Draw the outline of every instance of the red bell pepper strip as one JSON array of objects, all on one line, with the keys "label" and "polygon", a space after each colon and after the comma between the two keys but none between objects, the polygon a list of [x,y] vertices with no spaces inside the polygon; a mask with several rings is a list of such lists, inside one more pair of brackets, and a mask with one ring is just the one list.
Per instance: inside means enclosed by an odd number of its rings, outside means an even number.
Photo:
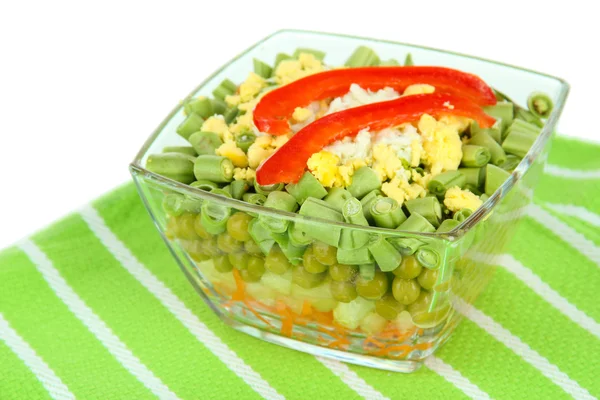
[{"label": "red bell pepper strip", "polygon": [[437,92],[449,93],[462,96],[470,99],[478,105],[492,105],[496,103],[496,97],[491,88],[478,76],[449,68],[421,66],[410,66],[406,67],[371,67],[340,69],[327,71],[307,76],[267,93],[256,106],[253,115],[255,124],[259,131],[276,135],[287,134],[290,130],[288,121],[291,117],[296,107],[304,107],[314,101],[340,96],[348,92],[351,84],[355,83],[366,89],[374,91],[388,86],[402,93],[405,88],[413,84],[428,84],[434,86]]},{"label": "red bell pepper strip", "polygon": [[327,115],[308,125],[299,131],[284,145],[280,148],[258,167],[256,175],[257,182],[261,185],[268,185],[282,182],[286,183],[297,182],[305,171],[308,159],[315,153],[320,151],[330,143],[348,136],[354,136],[363,129],[368,128],[372,131],[376,131],[406,123],[416,121],[425,113],[437,118],[444,115],[452,115],[464,117],[476,120],[481,127],[491,127],[496,120],[485,113],[480,106],[466,98],[446,93],[433,93],[407,96],[393,100],[370,104],[349,109]]}]

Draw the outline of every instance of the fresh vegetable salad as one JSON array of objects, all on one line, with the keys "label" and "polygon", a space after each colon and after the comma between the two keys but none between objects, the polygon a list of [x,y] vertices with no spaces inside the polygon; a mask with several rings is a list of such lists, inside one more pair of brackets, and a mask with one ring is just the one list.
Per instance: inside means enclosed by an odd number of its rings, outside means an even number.
[{"label": "fresh vegetable salad", "polygon": [[533,93],[524,109],[471,73],[443,67],[413,65],[410,54],[404,61],[382,60],[370,48],[358,47],[343,66],[327,64],[324,52],[298,48],[293,55],[279,54],[273,65],[254,59],[254,69],[240,85],[226,79],[213,92],[213,98],[197,97],[184,102],[185,119],[176,130],[190,145],[165,148],[163,153],[149,156],[145,167],[150,171],[219,196],[320,220],[320,226],[303,218],[292,220],[265,213],[240,211],[216,202],[174,193],[164,196],[163,207],[168,215],[167,234],[170,239],[179,241],[229,309],[241,307],[274,330],[291,337],[306,337],[308,328],[321,332],[310,337],[314,344],[402,360],[417,351],[426,352],[431,343],[414,339],[442,326],[452,310],[447,298],[435,295],[448,290],[450,281],[443,268],[446,258],[443,249],[409,236],[386,235],[365,227],[387,228],[393,232],[450,232],[476,211],[505,180],[532,146],[552,109],[552,100],[542,93]]}]

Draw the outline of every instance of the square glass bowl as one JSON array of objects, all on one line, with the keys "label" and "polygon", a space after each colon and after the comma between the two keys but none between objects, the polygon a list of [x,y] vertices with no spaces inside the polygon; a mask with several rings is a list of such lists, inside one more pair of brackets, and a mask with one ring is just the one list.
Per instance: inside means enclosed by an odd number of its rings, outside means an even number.
[{"label": "square glass bowl", "polygon": [[[555,106],[542,131],[530,150],[504,184],[474,213],[453,230],[446,233],[415,233],[372,227],[364,227],[283,212],[212,194],[153,173],[144,168],[148,155],[161,152],[164,147],[188,144],[175,131],[184,118],[182,103],[171,112],[146,142],[129,168],[142,199],[164,240],[183,271],[206,303],[230,326],[258,338],[294,349],[347,362],[395,371],[410,372],[447,340],[461,320],[461,312],[478,297],[492,275],[495,255],[503,252],[532,196],[532,190],[543,170],[554,129],[568,94],[568,85],[561,79],[508,65],[454,53],[400,43],[323,33],[285,30],[272,34],[233,59],[198,86],[186,99],[200,95],[209,96],[225,77],[240,84],[252,69],[252,58],[269,61],[281,52],[290,54],[298,47],[318,49],[326,52],[327,65],[342,65],[357,46],[364,45],[374,49],[382,59],[403,59],[409,51],[417,65],[447,66],[476,74],[523,106],[532,91],[543,91],[553,99]],[[341,235],[392,244],[401,251],[407,265],[403,282],[399,286],[408,305],[402,306],[383,300],[376,301],[360,296],[347,303],[335,301],[331,293],[332,287],[351,298],[355,295],[355,276],[359,266],[339,265],[347,249],[335,250]],[[376,297],[380,290],[391,292],[394,274],[378,272],[374,281],[360,283],[362,295]],[[203,227],[202,218],[222,219],[237,218],[235,241],[223,225],[212,227],[209,232]],[[415,249],[438,261],[439,268],[429,271],[415,261]],[[282,233],[275,237],[262,237],[259,221],[281,227]],[[319,251],[321,263],[316,264],[323,272],[309,265]],[[286,249],[285,253],[273,250],[275,243]],[[249,228],[259,239],[256,243],[247,232]],[[367,254],[362,262],[372,263]],[[352,254],[352,260],[360,259],[360,255]],[[173,213],[173,202],[179,211]]]}]

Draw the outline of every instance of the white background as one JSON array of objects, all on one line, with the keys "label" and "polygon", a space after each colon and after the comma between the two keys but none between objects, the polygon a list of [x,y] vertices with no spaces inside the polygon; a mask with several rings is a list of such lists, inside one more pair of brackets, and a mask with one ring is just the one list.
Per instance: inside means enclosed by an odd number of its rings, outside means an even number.
[{"label": "white background", "polygon": [[595,140],[599,139],[597,122],[600,84],[596,42],[600,35],[600,25],[594,12],[576,1],[561,2],[559,8],[546,1],[463,2],[459,1],[309,1],[196,1],[190,2],[96,2],[29,1],[0,2],[0,249],[27,235],[129,179],[128,164],[151,132],[168,112],[204,78],[232,57],[258,40],[278,29],[293,28],[344,33],[399,41],[450,50],[497,60],[562,77],[571,84],[571,93],[559,125],[560,133]]}]

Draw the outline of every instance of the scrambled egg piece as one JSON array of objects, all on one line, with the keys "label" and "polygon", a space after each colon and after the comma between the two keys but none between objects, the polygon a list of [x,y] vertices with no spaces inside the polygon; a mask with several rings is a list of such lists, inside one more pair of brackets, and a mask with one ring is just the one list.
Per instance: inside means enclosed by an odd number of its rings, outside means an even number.
[{"label": "scrambled egg piece", "polygon": [[373,163],[372,168],[378,175],[382,182],[388,178],[393,179],[396,175],[396,171],[403,168],[402,161],[397,155],[395,150],[390,145],[382,144],[378,144],[373,147],[372,155],[373,157]]},{"label": "scrambled egg piece", "polygon": [[311,110],[307,108],[296,107],[294,111],[292,116],[295,121],[299,122],[303,122],[309,119],[312,115],[313,114]]},{"label": "scrambled egg piece", "polygon": [[265,79],[253,72],[251,72],[246,80],[240,85],[239,89],[239,93],[241,101],[245,103],[253,99],[257,95],[258,95],[263,88],[266,87],[266,83]]},{"label": "scrambled egg piece", "polygon": [[239,95],[226,95],[225,97],[225,101],[228,106],[233,107],[239,105],[241,101],[241,96]]},{"label": "scrambled egg piece", "polygon": [[256,168],[277,149],[284,145],[289,140],[289,136],[285,135],[277,136],[265,135],[263,136],[258,136],[253,144],[248,149],[248,165],[252,168]]},{"label": "scrambled egg piece", "polygon": [[427,188],[429,183],[432,178],[432,174],[425,172],[423,172],[423,176],[415,170],[412,170],[412,181],[416,183],[424,188]]},{"label": "scrambled egg piece", "polygon": [[219,135],[223,141],[230,140],[234,140],[233,136],[230,131],[222,115],[217,115],[207,118],[200,129],[203,131],[212,132]]},{"label": "scrambled egg piece", "polygon": [[413,140],[411,143],[411,156],[410,165],[413,167],[417,167],[420,163],[421,158],[423,153],[423,146],[420,140]]},{"label": "scrambled egg piece", "polygon": [[445,115],[440,118],[439,121],[461,132],[465,131],[469,127],[471,120],[467,118],[453,115]]},{"label": "scrambled egg piece", "polygon": [[420,94],[427,94],[434,93],[435,91],[435,87],[427,84],[412,84],[414,85],[410,85],[404,90],[403,95],[404,96]]},{"label": "scrambled egg piece", "polygon": [[246,113],[238,117],[236,123],[231,125],[229,129],[232,133],[237,135],[246,131],[252,131],[253,121],[253,116],[252,112],[246,112]]},{"label": "scrambled egg piece", "polygon": [[[327,151],[322,151],[312,155],[308,160],[307,165],[310,171],[319,181],[324,187],[341,187],[345,185],[344,177],[342,175],[339,168],[340,158],[336,155]],[[350,174],[348,170],[344,170],[345,177],[350,179]]]},{"label": "scrambled egg piece", "polygon": [[248,168],[234,168],[234,174],[233,176],[234,180],[239,180],[254,181],[256,177],[256,172],[254,169]]},{"label": "scrambled egg piece", "polygon": [[416,183],[410,184],[404,175],[399,174],[399,175],[390,181],[383,184],[381,191],[389,197],[395,199],[401,206],[404,201],[426,196],[425,188]]},{"label": "scrambled egg piece", "polygon": [[445,196],[444,203],[449,210],[453,212],[459,211],[463,209],[469,209],[473,211],[477,210],[482,204],[482,200],[477,196],[471,192],[467,190],[463,190],[456,186],[447,190]]},{"label": "scrambled egg piece", "polygon": [[283,85],[304,77],[324,70],[322,63],[314,55],[305,53],[300,53],[298,60],[284,60],[279,63],[275,71],[275,78],[277,83]]},{"label": "scrambled egg piece", "polygon": [[445,171],[456,170],[460,163],[462,156],[462,143],[459,135],[459,131],[457,125],[448,125],[444,122],[438,121],[428,114],[424,114],[420,119],[418,123],[418,128],[422,135],[424,154],[422,155],[424,164],[429,166],[433,176]]},{"label": "scrambled egg piece", "polygon": [[243,150],[238,147],[235,142],[231,140],[226,140],[220,147],[216,149],[216,154],[229,158],[236,167],[244,168],[248,166],[248,159],[246,155]]}]

